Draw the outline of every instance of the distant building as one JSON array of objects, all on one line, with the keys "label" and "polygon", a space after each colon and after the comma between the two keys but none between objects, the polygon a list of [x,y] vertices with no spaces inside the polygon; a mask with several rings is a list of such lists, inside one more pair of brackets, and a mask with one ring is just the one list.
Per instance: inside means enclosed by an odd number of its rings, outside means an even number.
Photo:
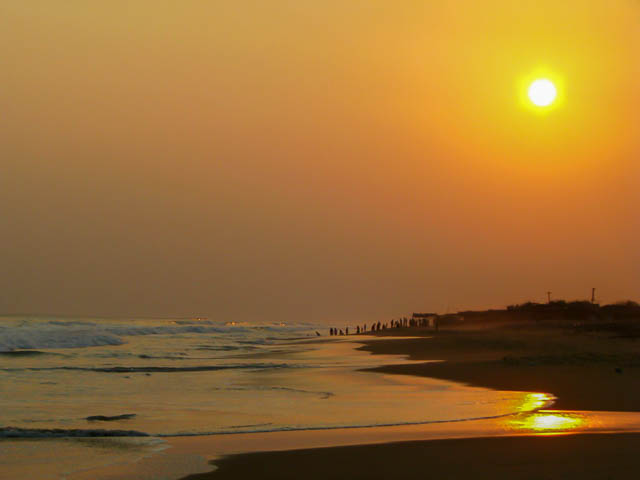
[{"label": "distant building", "polygon": [[434,313],[417,313],[413,312],[411,320],[411,324],[417,326],[422,327],[426,327],[435,328],[438,315]]}]

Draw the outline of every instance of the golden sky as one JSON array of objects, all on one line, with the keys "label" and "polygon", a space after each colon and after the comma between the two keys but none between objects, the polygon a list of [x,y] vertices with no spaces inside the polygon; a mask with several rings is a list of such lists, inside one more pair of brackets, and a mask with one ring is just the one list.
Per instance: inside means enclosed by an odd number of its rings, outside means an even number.
[{"label": "golden sky", "polygon": [[[558,297],[583,298],[596,286],[602,302],[639,297],[640,115],[640,4],[637,0],[339,1],[64,1],[4,1],[0,5],[0,244],[4,274],[0,279],[0,311],[97,314],[206,315],[219,319],[297,319],[328,321],[382,319],[416,310],[443,311],[544,299],[549,289]],[[525,102],[528,83],[539,76],[552,79],[560,91],[555,107],[542,111]]]}]

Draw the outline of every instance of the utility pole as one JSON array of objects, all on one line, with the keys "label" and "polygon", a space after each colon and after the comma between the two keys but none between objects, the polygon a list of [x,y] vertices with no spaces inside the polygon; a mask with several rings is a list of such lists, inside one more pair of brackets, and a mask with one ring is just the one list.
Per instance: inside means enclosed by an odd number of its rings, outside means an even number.
[{"label": "utility pole", "polygon": [[592,288],[591,303],[594,304],[595,304],[595,292],[596,288],[594,287]]},{"label": "utility pole", "polygon": [[551,302],[551,293],[553,292],[549,291],[547,292],[548,300],[549,305]]}]

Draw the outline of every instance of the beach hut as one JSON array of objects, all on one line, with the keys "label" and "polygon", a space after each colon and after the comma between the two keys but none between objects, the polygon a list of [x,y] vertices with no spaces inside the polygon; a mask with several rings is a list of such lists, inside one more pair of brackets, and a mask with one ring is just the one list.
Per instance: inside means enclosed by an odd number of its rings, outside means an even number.
[{"label": "beach hut", "polygon": [[433,313],[418,313],[414,312],[412,315],[412,323],[417,326],[424,327],[435,328],[436,322],[437,314]]}]

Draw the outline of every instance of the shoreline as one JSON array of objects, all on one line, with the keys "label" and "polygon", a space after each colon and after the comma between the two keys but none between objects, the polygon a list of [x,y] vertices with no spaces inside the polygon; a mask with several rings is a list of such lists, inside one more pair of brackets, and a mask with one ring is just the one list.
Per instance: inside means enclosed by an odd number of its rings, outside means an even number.
[{"label": "shoreline", "polygon": [[[624,478],[637,456],[635,446],[640,439],[640,433],[604,433],[589,430],[511,433],[505,436],[489,429],[475,438],[457,438],[451,434],[445,438],[404,441],[389,436],[386,442],[305,448],[304,444],[279,451],[225,454],[214,460],[215,471],[186,476],[183,480],[242,478],[259,475],[263,478],[388,478],[392,475],[399,478],[424,478],[424,473],[418,474],[427,462],[429,473],[450,478],[473,476],[499,478],[530,477],[539,475],[566,476],[579,474],[584,478]],[[555,338],[548,338],[549,333],[536,330],[447,331],[434,335],[429,331],[399,329],[381,334],[374,340],[354,339],[360,349],[374,354],[403,354],[411,360],[426,360],[422,363],[382,366],[367,370],[385,374],[423,376],[498,390],[544,392],[557,396],[552,408],[560,410],[592,410],[596,412],[640,412],[640,371],[632,342],[620,349],[621,339],[612,341],[582,336],[565,336],[554,329]],[[488,462],[487,455],[506,449],[510,450],[514,462],[504,464]],[[577,447],[586,455],[581,463],[571,462]],[[609,449],[616,462],[602,455]],[[535,461],[544,454],[544,462]],[[550,445],[555,445],[553,452],[548,451]],[[383,338],[391,335],[403,338]]]},{"label": "shoreline", "polygon": [[[552,408],[562,410],[574,410],[640,412],[640,355],[633,350],[640,350],[640,345],[634,340],[615,339],[565,334],[552,329],[546,331],[449,331],[437,336],[416,336],[409,338],[365,340],[359,349],[374,354],[405,354],[409,360],[425,360],[425,362],[400,365],[386,365],[368,370],[383,373],[428,377],[496,390],[544,392],[556,397]],[[555,334],[557,338],[547,339],[547,334]],[[426,362],[436,358],[442,362]]]}]

